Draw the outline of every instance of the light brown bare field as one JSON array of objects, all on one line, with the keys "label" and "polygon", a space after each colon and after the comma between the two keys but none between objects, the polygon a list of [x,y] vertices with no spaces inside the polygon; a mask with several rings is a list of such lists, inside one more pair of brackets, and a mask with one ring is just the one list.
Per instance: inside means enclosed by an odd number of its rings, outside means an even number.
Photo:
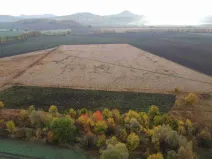
[{"label": "light brown bare field", "polygon": [[0,88],[2,86],[14,84],[36,86],[59,87],[63,87],[85,89],[112,90],[117,91],[159,92],[172,92],[175,88],[179,88],[182,92],[212,92],[212,78],[208,76],[187,68],[163,58],[159,57],[126,44],[111,44],[103,45],[77,45],[61,46],[53,50],[42,51],[40,52],[7,58],[0,59],[0,67],[1,65],[0,74]]},{"label": "light brown bare field", "polygon": [[36,61],[43,57],[45,53],[47,53],[54,49],[47,49],[49,50],[45,50],[29,53],[23,55],[11,56],[13,57],[0,58],[0,88],[6,85],[11,84],[14,78],[29,67]]}]

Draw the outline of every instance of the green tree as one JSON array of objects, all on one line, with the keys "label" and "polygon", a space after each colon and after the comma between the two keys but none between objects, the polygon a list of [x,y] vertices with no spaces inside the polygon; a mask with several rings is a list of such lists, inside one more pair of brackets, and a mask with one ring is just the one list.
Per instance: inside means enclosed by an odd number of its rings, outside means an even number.
[{"label": "green tree", "polygon": [[158,107],[154,105],[152,105],[149,110],[148,113],[150,119],[153,120],[155,116],[161,115],[160,114],[160,112]]},{"label": "green tree", "polygon": [[94,132],[97,134],[104,134],[107,130],[108,127],[106,122],[104,121],[98,121],[97,123],[96,121],[94,128]]},{"label": "green tree", "polygon": [[123,143],[117,142],[119,143],[114,144],[116,145],[112,144],[108,144],[106,149],[103,151],[101,156],[100,159],[128,159],[129,154],[128,151],[128,150],[125,144]]},{"label": "green tree", "polygon": [[76,130],[76,126],[75,128],[73,120],[69,118],[64,117],[62,118],[58,118],[54,119],[50,125],[50,130],[52,131],[54,135],[54,139],[60,142],[61,143],[71,143],[75,140]]}]

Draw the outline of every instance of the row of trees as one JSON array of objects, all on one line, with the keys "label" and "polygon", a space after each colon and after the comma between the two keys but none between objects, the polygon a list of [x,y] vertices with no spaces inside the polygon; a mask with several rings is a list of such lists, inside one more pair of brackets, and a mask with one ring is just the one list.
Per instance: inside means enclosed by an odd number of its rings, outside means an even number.
[{"label": "row of trees", "polygon": [[26,40],[28,38],[43,36],[66,36],[71,34],[71,30],[69,29],[65,30],[58,30],[42,31],[31,31],[25,32],[18,36],[14,36],[8,37],[9,36],[1,37],[0,38],[0,43],[4,44],[9,42],[10,41],[22,40]]},{"label": "row of trees", "polygon": [[[36,110],[34,106],[30,106],[27,110],[21,110],[16,119],[5,121],[1,118],[0,123],[0,134],[11,136],[16,138],[37,139],[45,139],[47,143],[56,144],[76,144],[85,149],[94,149],[99,150],[101,159],[121,159],[119,158],[127,159],[130,153],[136,152],[141,156],[145,156],[149,159],[161,159],[165,158],[172,159],[193,159],[197,157],[194,151],[195,146],[210,147],[211,135],[207,130],[201,130],[189,120],[179,120],[167,114],[161,114],[157,106],[151,106],[148,112],[138,112],[131,110],[125,113],[120,113],[120,111],[116,109],[110,110],[106,108],[102,111],[97,111],[93,112],[84,108],[79,110],[71,109],[67,112],[60,114],[56,106],[52,105],[47,112],[40,110]],[[4,107],[3,102],[0,102],[0,108]]]}]

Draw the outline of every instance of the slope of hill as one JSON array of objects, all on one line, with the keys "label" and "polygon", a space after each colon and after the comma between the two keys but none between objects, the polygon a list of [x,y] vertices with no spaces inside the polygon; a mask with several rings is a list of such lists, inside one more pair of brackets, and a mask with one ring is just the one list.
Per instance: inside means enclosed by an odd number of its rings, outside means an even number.
[{"label": "slope of hill", "polygon": [[65,20],[73,20],[84,25],[100,26],[109,27],[128,26],[144,25],[144,16],[136,15],[126,10],[118,14],[103,16],[97,15],[90,13],[86,12],[82,13],[78,13],[70,15],[60,16],[55,16],[51,14],[37,15],[30,15],[12,16],[0,15],[0,22],[16,22],[20,20],[33,19],[46,19]]},{"label": "slope of hill", "polygon": [[30,30],[46,30],[63,29],[76,29],[84,28],[84,26],[72,20],[63,20],[45,19],[25,19],[27,20],[22,20],[15,22],[8,23],[4,23],[0,24],[0,28],[3,28],[5,25],[7,28],[8,29],[13,29]]},{"label": "slope of hill", "polygon": [[56,16],[52,14],[44,14],[42,15],[20,15],[19,17],[23,19],[41,19],[52,18]]},{"label": "slope of hill", "polygon": [[3,22],[12,22],[17,21],[21,19],[20,17],[16,17],[8,15],[0,15],[0,20],[1,24]]},{"label": "slope of hill", "polygon": [[79,13],[71,15],[56,17],[55,17],[56,19],[65,20],[73,20],[85,25],[100,26],[124,26],[137,25],[141,25],[145,22],[143,21],[144,17],[139,15],[134,14],[128,11],[124,11],[119,14],[103,16],[97,15],[90,13],[84,12],[86,13]]},{"label": "slope of hill", "polygon": [[51,18],[55,17],[55,15],[49,14],[44,14],[42,15],[24,15],[16,16],[4,15],[0,15],[0,20],[1,24],[3,21],[3,23],[8,22],[14,22],[25,19],[42,19]]}]

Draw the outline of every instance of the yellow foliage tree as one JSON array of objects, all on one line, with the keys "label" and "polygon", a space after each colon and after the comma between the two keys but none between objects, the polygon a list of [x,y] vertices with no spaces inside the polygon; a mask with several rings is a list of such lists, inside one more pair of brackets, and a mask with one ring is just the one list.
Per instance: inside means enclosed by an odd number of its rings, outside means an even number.
[{"label": "yellow foliage tree", "polygon": [[129,150],[134,150],[139,146],[140,140],[138,135],[137,135],[133,132],[131,132],[127,139],[127,146]]},{"label": "yellow foliage tree", "polygon": [[11,120],[6,123],[6,124],[8,132],[11,134],[15,133],[16,129],[15,123]]},{"label": "yellow foliage tree", "polygon": [[163,155],[160,153],[156,153],[158,154],[153,154],[147,157],[149,158],[146,159],[163,159]]},{"label": "yellow foliage tree", "polygon": [[197,95],[193,93],[189,93],[184,99],[185,100],[185,104],[188,105],[192,105],[197,103],[198,101],[198,96]]},{"label": "yellow foliage tree", "polygon": [[52,113],[57,113],[58,111],[57,106],[53,105],[52,104],[49,108],[49,112]]},{"label": "yellow foliage tree", "polygon": [[70,109],[69,110],[69,114],[72,118],[76,118],[76,114],[77,114],[75,110],[72,108]]},{"label": "yellow foliage tree", "polygon": [[0,102],[0,109],[3,108],[4,108],[4,104],[1,100]]},{"label": "yellow foliage tree", "polygon": [[113,113],[108,109],[106,107],[103,111],[103,115],[104,119],[112,118],[113,117]]},{"label": "yellow foliage tree", "polygon": [[104,121],[98,121],[97,123],[96,121],[94,128],[94,132],[97,134],[104,134],[106,131],[108,127],[106,122]]}]

